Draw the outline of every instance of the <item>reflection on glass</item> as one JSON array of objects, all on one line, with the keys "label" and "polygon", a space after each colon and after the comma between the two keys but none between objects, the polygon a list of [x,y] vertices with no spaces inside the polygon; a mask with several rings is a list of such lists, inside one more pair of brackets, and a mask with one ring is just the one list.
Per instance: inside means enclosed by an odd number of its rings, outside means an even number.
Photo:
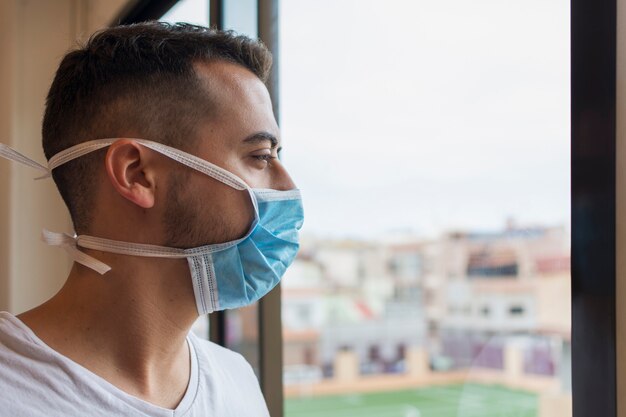
[{"label": "reflection on glass", "polygon": [[281,3],[281,113],[285,164],[305,195],[307,214],[300,255],[282,281],[285,403],[286,416],[466,417],[485,416],[571,417],[571,390],[569,176],[569,4],[559,0],[444,2],[293,0]]}]

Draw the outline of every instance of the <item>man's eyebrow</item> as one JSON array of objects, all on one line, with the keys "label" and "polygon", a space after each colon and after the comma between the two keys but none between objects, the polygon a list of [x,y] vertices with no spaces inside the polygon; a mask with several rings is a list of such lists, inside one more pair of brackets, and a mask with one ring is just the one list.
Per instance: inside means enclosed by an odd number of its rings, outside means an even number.
[{"label": "man's eyebrow", "polygon": [[269,141],[271,144],[271,148],[274,149],[278,144],[278,139],[273,135],[267,132],[257,132],[245,138],[242,142],[249,144],[256,144],[260,142]]}]

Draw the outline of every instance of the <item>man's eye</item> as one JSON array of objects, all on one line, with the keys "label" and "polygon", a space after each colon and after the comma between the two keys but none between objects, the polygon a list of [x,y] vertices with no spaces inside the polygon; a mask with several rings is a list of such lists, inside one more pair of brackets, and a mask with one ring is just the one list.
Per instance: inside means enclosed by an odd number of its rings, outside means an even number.
[{"label": "man's eye", "polygon": [[270,162],[269,161],[276,159],[276,157],[270,154],[266,154],[264,155],[254,155],[253,157],[258,160]]},{"label": "man's eye", "polygon": [[271,154],[264,154],[260,155],[251,155],[254,160],[258,168],[266,168],[271,166],[273,160],[277,159],[277,157]]}]

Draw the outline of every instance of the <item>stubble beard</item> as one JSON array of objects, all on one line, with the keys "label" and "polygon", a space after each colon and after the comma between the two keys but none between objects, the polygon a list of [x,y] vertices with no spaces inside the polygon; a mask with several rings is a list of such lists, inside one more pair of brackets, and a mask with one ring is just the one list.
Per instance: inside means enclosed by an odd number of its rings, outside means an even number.
[{"label": "stubble beard", "polygon": [[232,235],[231,231],[232,227],[228,221],[228,213],[222,213],[202,201],[200,193],[196,190],[191,190],[189,186],[190,173],[184,170],[172,172],[167,197],[167,204],[164,215],[165,245],[172,248],[188,249],[213,244],[227,242]]}]

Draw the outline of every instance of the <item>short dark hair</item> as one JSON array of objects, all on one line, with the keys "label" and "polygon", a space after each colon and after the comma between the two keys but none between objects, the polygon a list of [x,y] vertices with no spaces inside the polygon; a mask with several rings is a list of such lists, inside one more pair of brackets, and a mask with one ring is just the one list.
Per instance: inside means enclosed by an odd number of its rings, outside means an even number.
[{"label": "short dark hair", "polygon": [[[219,103],[212,103],[194,69],[194,64],[222,60],[242,65],[266,83],[272,63],[271,53],[261,42],[232,32],[181,23],[171,24],[156,21],[107,28],[96,33],[82,46],[66,54],[59,66],[47,97],[42,129],[42,142],[46,158],[72,146],[89,140],[133,135],[187,150],[192,146],[197,133],[198,122],[214,112]],[[95,190],[93,184],[97,166],[102,163],[105,150],[101,150],[69,162],[53,170],[53,178],[69,211],[77,234],[88,231]]]}]

